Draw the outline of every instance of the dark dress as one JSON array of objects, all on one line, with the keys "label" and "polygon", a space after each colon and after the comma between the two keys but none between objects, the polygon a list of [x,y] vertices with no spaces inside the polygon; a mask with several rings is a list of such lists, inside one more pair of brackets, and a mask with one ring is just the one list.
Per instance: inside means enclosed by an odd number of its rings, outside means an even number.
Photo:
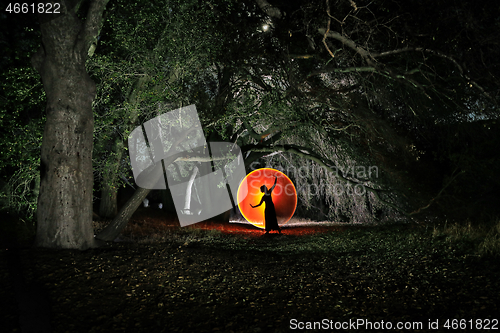
[{"label": "dark dress", "polygon": [[258,206],[260,206],[264,201],[265,205],[264,215],[265,219],[265,229],[266,231],[275,230],[280,230],[277,220],[275,207],[273,202],[271,193],[274,188],[274,185],[269,192],[266,194],[264,194]]},{"label": "dark dress", "polygon": [[271,194],[264,194],[263,198],[261,199],[264,201],[265,205],[265,209],[264,213],[265,217],[265,229],[266,231],[275,230],[280,230],[277,220],[277,218],[274,203],[273,203]]}]

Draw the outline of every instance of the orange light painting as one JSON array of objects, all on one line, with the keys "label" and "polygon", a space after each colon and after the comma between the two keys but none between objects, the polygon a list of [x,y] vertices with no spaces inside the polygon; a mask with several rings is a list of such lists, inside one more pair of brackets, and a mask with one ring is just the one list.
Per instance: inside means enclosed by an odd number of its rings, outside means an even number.
[{"label": "orange light painting", "polygon": [[[284,174],[280,171],[269,168],[265,168],[255,170],[248,174],[243,180],[238,189],[237,198],[239,208],[243,216],[247,221],[260,228],[265,228],[264,213],[265,207],[265,203],[255,209],[250,206],[259,204],[264,194],[260,191],[260,187],[264,185],[269,189],[273,186],[276,175],[277,179],[276,186],[272,193],[272,199],[275,207],[278,223],[280,226],[288,222],[294,214],[297,203],[297,197],[296,190],[291,180]],[[246,191],[241,189],[248,189]]]}]

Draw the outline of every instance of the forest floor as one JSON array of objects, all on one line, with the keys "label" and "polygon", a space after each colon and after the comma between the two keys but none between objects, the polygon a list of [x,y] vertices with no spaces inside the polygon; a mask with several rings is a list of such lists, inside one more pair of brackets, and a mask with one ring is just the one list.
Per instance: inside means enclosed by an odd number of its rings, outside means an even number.
[{"label": "forest floor", "polygon": [[[120,241],[84,251],[36,249],[28,247],[0,249],[0,309],[3,320],[0,327],[1,332],[22,332],[19,322],[26,331],[32,323],[37,328],[50,327],[52,332],[287,332],[296,328],[321,328],[331,331],[340,326],[349,331],[362,331],[370,328],[385,331],[461,331],[479,328],[500,329],[500,263],[497,257],[476,254],[477,243],[466,239],[451,241],[445,236],[423,227],[406,225],[302,227],[283,229],[283,235],[276,234],[264,235],[262,231],[250,226],[201,223],[184,229],[162,216],[137,214],[129,224]],[[398,325],[406,325],[406,329],[398,329]]]}]

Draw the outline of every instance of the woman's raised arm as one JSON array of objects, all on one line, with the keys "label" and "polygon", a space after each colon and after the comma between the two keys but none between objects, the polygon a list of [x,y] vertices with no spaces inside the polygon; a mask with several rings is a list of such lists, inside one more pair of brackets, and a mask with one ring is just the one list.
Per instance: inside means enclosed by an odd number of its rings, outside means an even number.
[{"label": "woman's raised arm", "polygon": [[277,178],[275,175],[275,180],[273,185],[269,191],[270,194],[274,189],[277,183]]}]

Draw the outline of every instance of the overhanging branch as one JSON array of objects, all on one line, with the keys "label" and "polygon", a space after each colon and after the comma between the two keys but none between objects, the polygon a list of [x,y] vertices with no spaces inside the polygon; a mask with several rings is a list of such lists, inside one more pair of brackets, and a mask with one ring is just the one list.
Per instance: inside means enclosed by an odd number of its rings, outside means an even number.
[{"label": "overhanging branch", "polygon": [[317,163],[321,166],[330,171],[335,173],[337,178],[344,182],[354,186],[358,185],[362,185],[368,191],[372,193],[378,201],[385,205],[394,209],[408,217],[410,216],[408,213],[399,207],[392,203],[382,199],[379,195],[380,190],[375,189],[369,186],[356,182],[338,174],[338,169],[333,162],[323,158],[315,154],[310,152],[309,148],[290,145],[280,145],[282,146],[266,147],[257,147],[248,149],[249,151],[258,152],[273,152],[277,151],[286,152],[292,153],[300,157],[308,159]]},{"label": "overhanging branch", "polygon": [[496,105],[496,100],[481,86],[476,82],[469,77],[465,72],[462,66],[451,56],[436,50],[420,47],[407,47],[373,54],[371,55],[373,58],[377,58],[387,56],[398,54],[406,52],[420,52],[429,53],[447,60],[451,62],[459,71],[461,76],[465,78],[470,85],[475,87],[485,96],[489,99]]},{"label": "overhanging branch", "polygon": [[[319,28],[318,31],[320,34],[324,36],[324,41],[328,37],[334,38],[353,50],[357,53],[371,66],[375,65],[372,57],[370,52],[359,46],[352,40],[345,36],[339,33],[334,31],[330,31],[329,29]],[[330,53],[333,58],[333,55],[330,51]]]},{"label": "overhanging branch", "polygon": [[282,15],[280,10],[276,7],[272,6],[270,3],[265,0],[255,0],[255,1],[261,10],[265,12],[268,16],[279,19],[281,19]]},{"label": "overhanging branch", "polygon": [[85,50],[89,52],[89,56],[91,56],[95,50],[95,46],[97,43],[97,37],[101,28],[103,19],[103,13],[107,4],[109,0],[96,0],[91,2],[84,25],[84,29],[83,42],[85,44],[80,46]]}]

